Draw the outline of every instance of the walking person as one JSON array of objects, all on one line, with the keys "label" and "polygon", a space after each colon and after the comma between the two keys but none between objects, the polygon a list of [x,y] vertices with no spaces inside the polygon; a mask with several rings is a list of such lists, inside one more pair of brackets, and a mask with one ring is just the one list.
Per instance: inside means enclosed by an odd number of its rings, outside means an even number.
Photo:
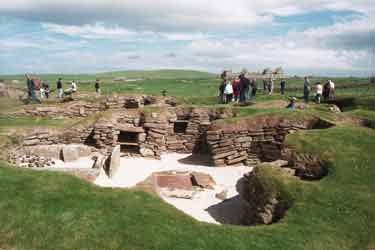
[{"label": "walking person", "polygon": [[57,86],[58,98],[61,99],[62,99],[64,94],[63,87],[62,78],[59,78],[57,82]]},{"label": "walking person", "polygon": [[231,103],[233,98],[233,87],[230,81],[227,80],[226,83],[224,92],[226,100],[225,101],[226,104]]},{"label": "walking person", "polygon": [[281,79],[280,86],[280,91],[281,95],[284,95],[285,94],[286,80],[285,79]]},{"label": "walking person", "polygon": [[98,79],[96,79],[95,83],[95,87],[96,95],[99,96],[101,95],[100,80]]},{"label": "walking person", "polygon": [[305,77],[304,80],[304,99],[305,103],[308,103],[309,101],[311,88],[309,79],[307,78],[309,77]]},{"label": "walking person", "polygon": [[321,103],[321,98],[323,94],[323,87],[321,83],[319,82],[317,82],[315,87],[316,91],[316,97],[315,95],[316,103],[319,104]]}]

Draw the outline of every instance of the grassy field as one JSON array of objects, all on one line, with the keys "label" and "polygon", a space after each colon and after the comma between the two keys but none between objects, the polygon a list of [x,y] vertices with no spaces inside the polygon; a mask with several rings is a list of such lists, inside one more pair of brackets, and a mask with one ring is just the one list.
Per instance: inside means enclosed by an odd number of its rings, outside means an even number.
[{"label": "grassy field", "polygon": [[[217,104],[217,98],[220,81],[214,74],[204,72],[183,70],[161,70],[159,71],[127,71],[103,73],[92,75],[61,75],[55,74],[43,75],[39,76],[50,83],[52,90],[55,90],[57,77],[63,77],[64,84],[64,88],[68,88],[70,81],[74,79],[79,82],[78,85],[79,92],[95,92],[94,83],[96,77],[100,78],[102,82],[101,90],[104,95],[108,95],[116,93],[121,94],[143,94],[160,96],[165,89],[168,95],[176,97],[181,103],[203,105],[212,105]],[[350,88],[340,89],[340,86],[351,84],[367,84],[369,79],[363,78],[346,77],[348,78],[332,78],[338,87],[336,94],[339,96],[352,96],[375,95],[375,87],[367,88]],[[287,88],[291,89],[287,92],[287,96],[302,96],[302,91],[294,88],[301,88],[303,84],[303,78],[291,78],[287,80]],[[25,80],[23,75],[16,75],[14,76],[0,76],[0,79],[4,79],[11,86],[18,88],[25,89]],[[286,99],[286,97],[278,95],[270,96],[264,95],[261,91],[263,87],[261,81],[258,81],[259,92],[257,99],[258,101],[273,99]],[[134,82],[113,82],[114,78],[122,76],[131,79],[142,79]],[[330,78],[324,77],[316,77],[311,79],[312,83],[319,81],[325,82]],[[279,82],[275,81],[275,91],[279,91]],[[11,83],[11,80],[18,80],[20,83]]]}]

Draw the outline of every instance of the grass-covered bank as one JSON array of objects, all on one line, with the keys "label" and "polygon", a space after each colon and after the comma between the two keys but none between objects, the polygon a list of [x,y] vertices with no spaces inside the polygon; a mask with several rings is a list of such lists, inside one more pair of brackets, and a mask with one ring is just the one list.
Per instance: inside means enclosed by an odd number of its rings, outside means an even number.
[{"label": "grass-covered bank", "polygon": [[375,169],[371,167],[375,159],[375,133],[370,129],[354,127],[337,127],[326,130],[309,131],[291,135],[287,139],[287,143],[299,150],[321,155],[332,163],[329,174],[326,178],[317,182],[286,181],[286,190],[294,201],[292,208],[288,210],[286,217],[279,224],[249,228],[230,226],[216,226],[197,222],[156,198],[145,193],[126,190],[102,189],[67,175],[11,168],[1,164],[0,175],[0,248],[7,249],[271,249],[372,249],[375,245],[375,181]]}]

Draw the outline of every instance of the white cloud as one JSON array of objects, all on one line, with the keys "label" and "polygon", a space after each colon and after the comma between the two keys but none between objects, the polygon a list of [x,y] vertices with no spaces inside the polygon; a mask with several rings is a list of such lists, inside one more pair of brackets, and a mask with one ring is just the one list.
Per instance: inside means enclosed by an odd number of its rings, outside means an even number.
[{"label": "white cloud", "polygon": [[266,67],[275,67],[281,65],[290,72],[325,72],[326,75],[330,72],[347,72],[347,74],[360,74],[364,75],[369,71],[370,49],[375,46],[375,30],[372,25],[373,21],[365,16],[364,18],[355,20],[337,23],[331,26],[320,28],[314,28],[301,32],[294,32],[281,36],[274,36],[261,39],[257,38],[248,38],[233,40],[229,39],[217,40],[209,39],[197,40],[190,43],[185,52],[192,55],[192,59],[201,64],[212,65],[218,68],[222,67],[240,69],[244,66],[257,70]]},{"label": "white cloud", "polygon": [[[343,1],[329,0],[264,0],[260,1],[238,0],[227,1],[201,0],[79,0],[54,1],[50,0],[12,0],[0,4],[0,15],[6,16],[21,17],[27,20],[35,20],[42,23],[42,27],[51,37],[24,39],[11,36],[0,41],[0,50],[33,49],[39,48],[51,50],[51,55],[47,58],[59,61],[42,67],[53,67],[53,71],[63,68],[68,58],[81,58],[69,66],[71,70],[78,69],[98,69],[100,64],[110,68],[142,68],[163,67],[184,68],[188,67],[219,70],[226,67],[241,68],[245,66],[257,69],[268,66],[282,66],[288,70],[306,71],[313,70],[326,71],[365,71],[368,58],[368,50],[374,43],[373,38],[375,7],[372,0]],[[302,13],[307,13],[318,10],[345,10],[363,13],[363,15],[350,20],[337,19],[335,24],[327,27],[313,28],[300,32],[292,32],[283,36],[277,36],[270,34],[265,38],[248,38],[243,34],[250,33],[254,27],[259,28],[271,24],[275,15],[287,16]],[[138,41],[149,41],[157,45],[157,49],[149,47],[144,51],[117,51],[125,48],[109,48],[105,55],[89,45],[95,47],[95,39],[109,39],[117,42],[126,41],[133,41],[136,47]],[[83,39],[59,40],[52,37],[56,33]],[[182,41],[184,45],[189,41],[189,46],[176,45],[163,51],[169,41]],[[242,34],[244,37],[228,39],[229,34]],[[86,42],[87,46],[85,52],[79,50]]]},{"label": "white cloud", "polygon": [[105,27],[104,25],[97,23],[93,25],[85,25],[81,26],[73,25],[61,25],[50,23],[43,23],[42,26],[45,29],[50,32],[65,34],[65,35],[72,36],[80,37],[89,39],[108,38],[130,38],[135,37],[136,33],[123,28],[118,27]]},{"label": "white cloud", "polygon": [[2,2],[0,6],[0,15],[10,15],[51,23],[70,25],[79,25],[101,23],[109,23],[129,30],[163,32],[187,32],[227,31],[248,29],[256,25],[272,21],[272,15],[288,15],[319,10],[346,10],[365,13],[370,16],[375,13],[375,6],[372,0],[340,0],[265,0],[259,1],[237,0],[228,1],[204,0],[127,0],[66,0],[62,1],[40,0],[14,0]]}]

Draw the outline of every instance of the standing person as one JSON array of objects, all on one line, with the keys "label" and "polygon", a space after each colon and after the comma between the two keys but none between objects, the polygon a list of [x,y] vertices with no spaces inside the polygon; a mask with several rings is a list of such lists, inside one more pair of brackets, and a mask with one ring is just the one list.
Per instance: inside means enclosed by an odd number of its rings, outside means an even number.
[{"label": "standing person", "polygon": [[330,89],[329,82],[326,82],[323,87],[323,98],[325,102],[329,99]]},{"label": "standing person", "polygon": [[33,98],[32,97],[32,80],[29,74],[25,74],[25,75],[27,82],[28,98],[29,99]]},{"label": "standing person", "polygon": [[233,90],[234,100],[237,104],[238,103],[240,95],[239,84],[240,86],[240,79],[237,77],[236,77],[233,82]]},{"label": "standing person", "polygon": [[250,82],[248,78],[247,79],[243,73],[240,76],[240,82],[239,86],[240,94],[240,103],[242,103],[246,102],[246,101],[249,91],[250,86]]},{"label": "standing person", "polygon": [[268,83],[266,79],[263,79],[263,92],[266,93],[264,92],[268,91]]},{"label": "standing person", "polygon": [[223,80],[220,85],[219,88],[219,103],[225,103],[225,99],[223,98],[225,98],[224,94],[225,88],[226,83],[225,85],[225,80]]},{"label": "standing person", "polygon": [[100,82],[100,80],[98,79],[96,79],[95,84],[96,95],[99,96],[101,95]]},{"label": "standing person", "polygon": [[273,78],[270,78],[268,86],[269,93],[270,95],[273,94],[274,85],[274,81]]},{"label": "standing person", "polygon": [[333,81],[329,80],[328,83],[329,81],[329,100],[335,100],[335,83]]},{"label": "standing person", "polygon": [[251,84],[252,91],[251,92],[251,98],[254,99],[256,95],[258,87],[257,89],[257,81],[254,77],[254,79],[252,79]]},{"label": "standing person", "polygon": [[37,88],[37,86],[35,85],[37,85],[35,81],[36,81],[35,79],[31,79],[31,100],[32,100],[38,103],[41,103],[40,99],[38,99],[35,92]]},{"label": "standing person", "polygon": [[323,94],[323,87],[321,83],[319,82],[317,82],[315,87],[316,89],[316,103],[319,104],[321,103],[321,98]]},{"label": "standing person", "polygon": [[49,85],[47,81],[43,81],[42,84],[42,86],[40,90],[41,94],[41,98],[45,98],[44,97],[48,99],[49,97],[50,89]]},{"label": "standing person", "polygon": [[280,85],[280,89],[281,95],[284,95],[285,94],[286,80],[285,79],[281,79]]},{"label": "standing person", "polygon": [[59,78],[57,82],[57,86],[58,98],[61,99],[63,98],[64,91],[63,90],[62,78]]},{"label": "standing person", "polygon": [[249,100],[250,98],[250,93],[251,83],[249,78],[245,77],[245,84],[244,88],[245,98],[245,102]]},{"label": "standing person", "polygon": [[225,101],[227,104],[231,102],[232,102],[233,96],[233,88],[231,82],[227,80],[226,83],[224,92],[226,100]]},{"label": "standing person", "polygon": [[308,78],[308,77],[303,78],[305,79],[304,82],[304,99],[305,103],[308,103],[309,102],[310,92],[311,91],[310,82]]},{"label": "standing person", "polygon": [[70,91],[71,93],[75,93],[77,90],[77,86],[75,81],[74,79],[71,83]]}]

